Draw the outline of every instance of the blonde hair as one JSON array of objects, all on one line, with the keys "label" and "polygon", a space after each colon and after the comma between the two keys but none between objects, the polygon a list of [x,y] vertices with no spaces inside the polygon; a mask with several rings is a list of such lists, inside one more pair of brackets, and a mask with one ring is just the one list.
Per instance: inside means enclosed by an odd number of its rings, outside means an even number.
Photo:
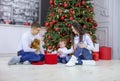
[{"label": "blonde hair", "polygon": [[60,39],[59,43],[62,42],[64,42],[65,46],[67,43],[65,39]]}]

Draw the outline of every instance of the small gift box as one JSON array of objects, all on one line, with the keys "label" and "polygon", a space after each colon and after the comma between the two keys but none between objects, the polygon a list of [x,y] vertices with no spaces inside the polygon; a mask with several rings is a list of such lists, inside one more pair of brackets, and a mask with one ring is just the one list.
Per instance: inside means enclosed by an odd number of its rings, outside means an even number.
[{"label": "small gift box", "polygon": [[93,60],[98,61],[99,59],[99,52],[93,52]]}]

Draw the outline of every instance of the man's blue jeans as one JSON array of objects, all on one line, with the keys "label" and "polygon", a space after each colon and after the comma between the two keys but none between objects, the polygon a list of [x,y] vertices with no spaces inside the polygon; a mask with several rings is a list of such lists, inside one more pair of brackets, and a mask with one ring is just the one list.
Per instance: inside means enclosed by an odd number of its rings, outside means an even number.
[{"label": "man's blue jeans", "polygon": [[44,55],[42,54],[37,54],[34,52],[25,52],[22,50],[20,51],[18,51],[18,56],[21,56],[20,62],[28,61],[31,62],[43,61],[44,59]]}]

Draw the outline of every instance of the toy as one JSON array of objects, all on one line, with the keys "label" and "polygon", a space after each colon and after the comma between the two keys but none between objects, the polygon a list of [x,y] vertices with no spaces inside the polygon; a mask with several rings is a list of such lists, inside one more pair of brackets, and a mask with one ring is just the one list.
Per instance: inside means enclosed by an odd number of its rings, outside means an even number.
[{"label": "toy", "polygon": [[30,46],[30,48],[36,49],[36,52],[39,52],[40,50],[40,40],[36,38],[37,39],[34,39]]}]

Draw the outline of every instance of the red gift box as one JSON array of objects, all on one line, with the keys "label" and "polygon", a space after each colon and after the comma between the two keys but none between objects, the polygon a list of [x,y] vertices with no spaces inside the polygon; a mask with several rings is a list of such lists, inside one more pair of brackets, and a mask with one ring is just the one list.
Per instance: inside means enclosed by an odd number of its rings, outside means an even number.
[{"label": "red gift box", "polygon": [[111,48],[110,47],[103,46],[101,47],[100,48],[100,52],[99,50],[100,54],[99,52],[100,58],[100,59],[105,60],[111,60]]},{"label": "red gift box", "polygon": [[45,63],[48,64],[57,64],[58,58],[57,54],[50,54],[46,53],[45,56]]},{"label": "red gift box", "polygon": [[93,60],[98,61],[99,59],[99,52],[93,52]]},{"label": "red gift box", "polygon": [[33,62],[30,64],[35,65],[41,65],[45,64],[45,61],[40,61],[38,62]]}]

